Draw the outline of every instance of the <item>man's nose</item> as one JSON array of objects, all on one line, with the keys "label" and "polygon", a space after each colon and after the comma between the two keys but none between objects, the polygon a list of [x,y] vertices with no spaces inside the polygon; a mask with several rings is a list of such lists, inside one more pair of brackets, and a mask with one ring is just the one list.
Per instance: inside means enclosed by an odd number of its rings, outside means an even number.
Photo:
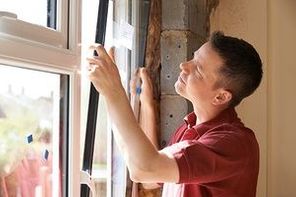
[{"label": "man's nose", "polygon": [[180,67],[181,70],[185,72],[188,72],[190,69],[190,62],[182,62],[179,67]]}]

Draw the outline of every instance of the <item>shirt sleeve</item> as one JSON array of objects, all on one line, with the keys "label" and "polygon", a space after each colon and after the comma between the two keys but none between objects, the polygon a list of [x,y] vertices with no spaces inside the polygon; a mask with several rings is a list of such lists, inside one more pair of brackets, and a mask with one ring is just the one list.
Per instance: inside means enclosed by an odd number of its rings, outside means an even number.
[{"label": "shirt sleeve", "polygon": [[168,147],[167,152],[170,152],[174,157],[178,165],[180,178],[178,183],[205,183],[223,180],[236,174],[241,172],[244,168],[246,161],[248,158],[246,154],[246,148],[244,144],[240,138],[234,135],[230,135],[226,134],[221,135],[218,131],[204,138],[201,138],[197,140],[188,140],[177,143],[172,145]]}]

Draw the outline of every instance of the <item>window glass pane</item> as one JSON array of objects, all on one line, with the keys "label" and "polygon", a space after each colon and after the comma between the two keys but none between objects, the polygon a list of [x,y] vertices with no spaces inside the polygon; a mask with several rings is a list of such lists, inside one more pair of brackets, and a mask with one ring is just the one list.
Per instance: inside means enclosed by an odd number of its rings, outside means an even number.
[{"label": "window glass pane", "polygon": [[0,65],[0,197],[21,196],[66,196],[67,159],[67,124],[68,120],[67,115],[68,97],[68,75],[63,75],[32,70]]},{"label": "window glass pane", "polygon": [[[0,0],[0,11],[3,12],[7,12],[12,13],[16,15],[18,19],[31,23],[36,24],[47,27],[52,27],[50,28],[56,29],[56,10],[57,0],[4,0]],[[2,15],[6,15],[8,14],[2,13]]]},{"label": "window glass pane", "polygon": [[[107,164],[108,158],[110,156],[107,151],[109,142],[110,128],[108,128],[108,123],[106,105],[102,96],[99,96],[99,102],[97,116],[96,132],[95,137],[95,144],[93,158],[92,170],[91,174],[93,179],[95,183],[96,191],[97,196],[101,196],[103,197],[107,196],[107,181],[110,177],[107,169],[109,164]],[[87,61],[86,63],[85,60],[87,56],[93,55],[93,51],[89,51],[88,48],[90,44],[94,43],[95,39],[96,28],[98,9],[99,5],[99,1],[95,0],[90,0],[88,1],[82,1],[83,5],[82,10],[82,65],[87,65]],[[85,72],[87,70],[83,68],[81,78],[81,90],[82,94],[81,101],[81,112],[82,116],[81,117],[81,144],[82,149],[81,152],[81,158],[83,158],[82,154],[83,152],[87,118],[90,84],[89,80]],[[105,40],[105,46],[110,46],[110,36],[112,33],[110,24],[112,24],[112,18],[108,21]],[[108,18],[112,17],[112,1],[109,1]]]},{"label": "window glass pane", "polygon": [[[146,31],[148,16],[149,1],[137,1],[137,4],[133,5],[131,0],[126,1],[120,0],[118,1],[109,1],[109,5],[105,43],[107,50],[112,45],[116,47],[115,52],[115,59],[121,75],[122,82],[128,94],[129,88],[130,73],[135,71],[133,67],[142,66],[144,57]],[[131,190],[131,186],[128,180],[127,175],[126,166],[121,153],[111,136],[111,129],[110,122],[113,120],[108,120],[106,106],[102,95],[99,100],[97,124],[93,160],[92,177],[95,183],[97,196],[128,196]],[[92,55],[92,51],[88,51],[89,43],[93,43],[95,38],[97,11],[99,1],[93,0],[83,1],[82,26],[82,65],[88,65],[85,60],[86,56]],[[89,96],[90,82],[85,73],[86,69],[83,67],[81,76],[82,82],[82,96],[81,100],[82,106],[81,110],[82,114],[81,121],[82,128],[81,139],[86,139],[85,136]],[[141,17],[135,21],[129,20],[129,13],[133,18]],[[132,5],[135,8],[132,14]],[[81,144],[82,149],[85,145]],[[83,150],[80,151],[82,156]],[[83,144],[84,140],[80,140]]]}]

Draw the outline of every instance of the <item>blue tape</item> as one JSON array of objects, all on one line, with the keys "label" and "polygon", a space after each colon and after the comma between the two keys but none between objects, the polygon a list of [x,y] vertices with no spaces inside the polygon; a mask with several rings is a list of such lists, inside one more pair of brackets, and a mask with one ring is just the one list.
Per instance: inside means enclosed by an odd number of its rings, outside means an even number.
[{"label": "blue tape", "polygon": [[48,160],[49,152],[47,149],[44,149],[43,154],[44,155],[42,155],[44,160]]},{"label": "blue tape", "polygon": [[138,96],[141,92],[141,88],[142,87],[138,86],[136,88],[136,93]]},{"label": "blue tape", "polygon": [[30,133],[27,137],[27,142],[28,144],[32,142],[33,140],[33,135],[31,134]]}]

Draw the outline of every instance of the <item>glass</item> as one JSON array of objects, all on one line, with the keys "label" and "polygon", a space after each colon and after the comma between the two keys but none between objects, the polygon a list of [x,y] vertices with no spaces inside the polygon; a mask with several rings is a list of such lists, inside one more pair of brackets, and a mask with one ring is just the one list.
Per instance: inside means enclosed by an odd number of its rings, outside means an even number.
[{"label": "glass", "polygon": [[[102,97],[99,97],[99,102],[98,106],[96,130],[95,139],[96,142],[93,157],[92,173],[92,178],[95,184],[96,196],[107,196],[107,135],[107,116],[106,107]],[[94,43],[95,37],[99,1],[95,0],[91,0],[87,1],[82,1],[82,31],[81,29],[82,37],[82,65],[87,65],[87,62],[85,61],[86,57],[93,54],[93,52],[88,50],[90,43]],[[86,74],[86,69],[83,67],[81,71],[82,72],[81,79],[81,139],[81,159],[83,159],[84,140],[85,138],[87,118],[90,84],[89,80]]]},{"label": "glass", "polygon": [[[99,101],[97,115],[97,119],[94,150],[92,168],[92,177],[95,183],[96,191],[96,195],[104,197],[108,195],[107,188],[107,183],[110,179],[110,175],[109,170],[110,166],[109,162],[110,154],[108,151],[108,147],[110,147],[110,138],[111,131],[108,120],[107,113],[106,105],[102,96],[100,96]],[[97,18],[99,3],[99,1],[95,0],[90,0],[88,1],[83,1],[82,9],[82,65],[87,65],[87,61],[86,63],[85,60],[87,56],[93,55],[93,51],[88,50],[89,45],[94,42],[95,38]],[[81,105],[82,105],[81,110],[82,117],[81,118],[81,128],[82,132],[81,139],[85,139],[85,135],[87,118],[88,103],[89,99],[90,82],[85,73],[86,69],[82,68],[81,83],[82,90]],[[105,44],[106,48],[109,48],[112,37],[112,21],[113,1],[109,1],[108,6],[108,17],[106,29]],[[84,149],[84,140],[81,140],[82,144],[81,145]]]},{"label": "glass", "polygon": [[[144,61],[144,57],[148,17],[148,13],[150,1],[145,0],[137,1],[127,0],[129,1],[118,0],[120,1],[109,1],[109,5],[105,41],[105,46],[107,49],[111,46],[115,46],[115,60],[118,66],[123,84],[127,92],[129,92],[129,83],[131,72],[134,72],[135,67],[142,66]],[[92,177],[95,183],[97,196],[112,196],[116,197],[125,196],[129,196],[131,192],[131,184],[127,176],[127,172],[125,163],[121,153],[112,137],[111,126],[111,120],[108,120],[106,105],[102,96],[100,96],[99,100],[95,141],[95,147],[93,157]],[[92,51],[88,50],[89,44],[94,42],[95,38],[97,14],[99,1],[95,0],[82,1],[82,65],[87,65],[86,57],[92,55]],[[84,147],[84,143],[86,126],[90,84],[86,74],[86,69],[83,67],[81,71],[81,87],[82,92],[81,103],[81,131],[81,147]],[[137,17],[140,17],[133,21],[131,20]],[[82,156],[83,150],[80,151]]]},{"label": "glass", "polygon": [[29,197],[40,196],[44,197],[55,196],[67,196],[66,183],[67,185],[67,132],[68,112],[67,108],[68,104],[68,76],[27,69],[23,69],[4,65],[0,65],[0,168],[0,196],[5,197],[16,196]]},{"label": "glass", "polygon": [[[0,12],[7,12],[12,13],[16,15],[18,19],[31,23],[40,25],[45,27],[49,27],[55,29],[56,29],[56,20],[57,0],[4,0],[0,0]],[[6,15],[8,14],[2,13],[2,14]]]}]

